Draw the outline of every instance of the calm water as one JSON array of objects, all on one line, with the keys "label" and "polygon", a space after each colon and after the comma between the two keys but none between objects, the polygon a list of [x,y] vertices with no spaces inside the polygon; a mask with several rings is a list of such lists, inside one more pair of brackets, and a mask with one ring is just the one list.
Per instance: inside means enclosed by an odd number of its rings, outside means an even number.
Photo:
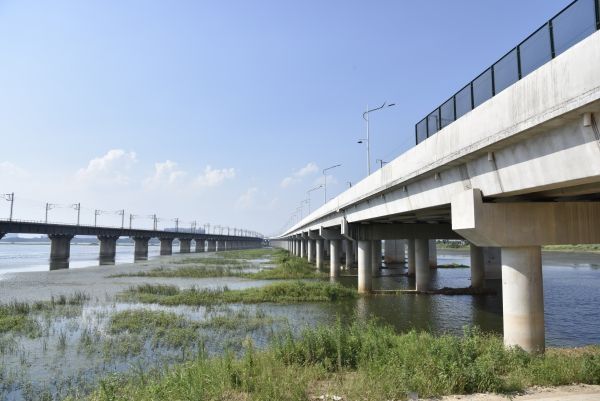
[{"label": "calm water", "polygon": [[[400,330],[415,328],[443,332],[459,333],[465,325],[477,325],[488,331],[502,332],[502,312],[501,295],[480,297],[464,296],[403,296],[374,296],[346,303],[327,305],[300,305],[270,308],[272,313],[281,314],[291,320],[313,324],[319,322],[331,322],[338,316],[345,320],[376,317],[395,326]],[[555,253],[546,252],[543,259],[546,335],[548,345],[559,346],[570,346],[600,343],[600,255],[595,254]],[[23,271],[48,271],[49,245],[12,244],[0,243],[0,281],[3,273]],[[466,268],[438,269],[433,273],[434,287],[468,287],[470,283],[470,271]],[[72,245],[70,268],[79,268],[98,265],[98,245]],[[374,288],[390,289],[397,288],[415,288],[413,279],[405,277],[382,277],[374,279]],[[468,252],[438,250],[438,264],[455,263],[469,265]],[[133,246],[117,246],[117,263],[129,263],[133,261]],[[345,285],[356,286],[356,277],[343,277],[339,280]],[[159,253],[159,246],[150,246],[149,257],[154,259]],[[488,285],[500,290],[500,281],[488,281]],[[382,272],[391,275],[401,272],[395,267]]]},{"label": "calm water", "polygon": [[[50,253],[50,244],[36,244],[0,242],[0,280],[4,273],[35,271],[45,271],[49,270],[48,260]],[[71,244],[70,268],[80,268],[99,265],[99,245],[95,244]],[[116,263],[132,263],[134,260],[134,249],[133,245],[117,245],[116,252]],[[150,244],[148,252],[149,259],[159,256],[160,246]],[[173,251],[178,253],[178,246],[173,245]]]}]

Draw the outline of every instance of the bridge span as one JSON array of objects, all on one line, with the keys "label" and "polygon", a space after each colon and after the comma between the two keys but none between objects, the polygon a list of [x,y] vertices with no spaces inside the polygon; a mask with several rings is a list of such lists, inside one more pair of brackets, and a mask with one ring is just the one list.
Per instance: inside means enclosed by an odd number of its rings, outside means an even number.
[{"label": "bridge span", "polygon": [[[517,345],[528,351],[543,353],[545,346],[541,245],[600,243],[600,30],[600,6],[598,2],[581,0],[571,5],[592,7],[585,16],[593,20],[592,33],[559,53],[555,51],[560,14],[515,48],[519,79],[506,88],[491,90],[493,95],[458,118],[457,110],[460,92],[433,113],[436,129],[417,139],[417,145],[325,204],[275,238],[270,242],[323,266],[325,246],[328,242],[331,276],[338,276],[342,261],[350,267],[357,258],[359,293],[372,292],[372,277],[381,264],[381,241],[405,240],[408,274],[415,275],[416,291],[430,290],[430,241],[437,239],[465,239],[471,243],[472,287],[484,286],[486,276],[485,262],[495,258],[501,263],[504,339],[506,346]],[[552,55],[544,64],[522,76],[523,44],[541,32],[548,31]],[[454,109],[453,119],[441,124],[437,121],[444,118],[443,106],[449,103]],[[498,77],[497,63],[491,70],[491,80]],[[476,80],[470,84],[471,98],[474,93]]]},{"label": "bridge span", "polygon": [[173,240],[178,239],[180,243],[180,253],[190,253],[192,249],[192,241],[194,241],[194,252],[212,252],[228,250],[255,248],[262,246],[263,241],[261,237],[238,235],[230,235],[199,233],[184,230],[170,231],[135,229],[79,225],[55,224],[36,222],[28,222],[4,220],[0,220],[0,240],[8,233],[29,234],[42,234],[47,235],[51,242],[50,257],[50,270],[69,268],[69,262],[71,241],[76,235],[95,236],[99,239],[99,258],[100,264],[115,264],[117,240],[121,237],[131,237],[134,241],[134,260],[146,260],[148,256],[148,246],[150,239],[157,238],[160,242],[160,255],[171,255]]}]

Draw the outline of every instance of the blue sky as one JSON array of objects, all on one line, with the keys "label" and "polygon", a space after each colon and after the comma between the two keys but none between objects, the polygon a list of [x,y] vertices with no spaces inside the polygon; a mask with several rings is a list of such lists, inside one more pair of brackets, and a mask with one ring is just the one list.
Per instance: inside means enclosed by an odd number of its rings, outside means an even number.
[{"label": "blue sky", "polygon": [[[414,142],[414,124],[562,8],[568,1],[533,0],[379,1],[294,1],[28,1],[2,0],[0,4],[0,193],[16,192],[15,217],[25,219],[43,219],[45,201],[61,204],[82,203],[82,222],[93,222],[93,209],[125,210],[138,215],[159,214],[166,226],[170,218],[254,229],[270,235],[278,231],[306,196],[306,191],[320,183],[322,168],[341,163],[328,179],[328,195],[342,192],[348,181],[355,183],[366,175],[366,149],[355,140],[364,137],[366,127],[361,115],[367,105],[375,106],[387,100],[398,105],[371,115],[373,169],[377,158],[389,161],[408,149]],[[74,215],[69,208],[52,209],[50,220],[71,221]],[[312,192],[313,207],[323,203],[323,191]],[[8,215],[8,203],[0,200],[0,219]],[[115,217],[106,213],[100,222],[115,225]],[[152,224],[139,217],[139,226]]]}]

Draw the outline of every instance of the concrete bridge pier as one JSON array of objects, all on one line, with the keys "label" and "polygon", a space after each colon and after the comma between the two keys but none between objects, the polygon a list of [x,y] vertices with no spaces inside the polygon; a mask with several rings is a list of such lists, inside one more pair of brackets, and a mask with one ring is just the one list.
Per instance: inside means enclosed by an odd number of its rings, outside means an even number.
[{"label": "concrete bridge pier", "polygon": [[335,278],[339,277],[340,273],[340,262],[341,254],[340,256],[342,245],[342,240],[338,239],[330,240],[330,277]]},{"label": "concrete bridge pier", "polygon": [[316,246],[315,241],[314,239],[308,239],[308,245],[307,258],[309,263],[315,263],[315,251]]},{"label": "concrete bridge pier", "polygon": [[195,252],[198,253],[205,252],[205,240],[196,239],[195,242]]},{"label": "concrete bridge pier", "polygon": [[324,239],[324,246],[323,244],[324,256],[324,257],[326,261],[329,257],[330,259],[330,240],[328,239]]},{"label": "concrete bridge pier", "polygon": [[380,275],[381,264],[382,256],[382,244],[381,240],[372,240],[371,243],[372,248],[371,249],[371,262],[372,276],[375,277]]},{"label": "concrete bridge pier", "polygon": [[303,258],[307,258],[307,240],[305,239],[301,239],[300,242],[300,257]]},{"label": "concrete bridge pier", "polygon": [[483,248],[477,246],[473,244],[470,244],[470,259],[471,281],[471,288],[482,288],[484,285],[485,276],[484,263],[484,255]]},{"label": "concrete bridge pier", "polygon": [[63,269],[69,268],[70,248],[70,243],[74,236],[67,234],[66,235],[60,234],[51,234],[47,236],[51,241],[50,266],[50,270],[54,270]]},{"label": "concrete bridge pier", "polygon": [[161,256],[172,255],[172,248],[173,238],[159,238],[160,244],[160,254]]},{"label": "concrete bridge pier", "polygon": [[298,241],[295,239],[293,239],[292,242],[292,249],[291,253],[295,256],[299,256],[298,247]]},{"label": "concrete bridge pier", "polygon": [[519,346],[527,351],[535,353],[543,353],[545,349],[545,337],[541,246],[527,246],[525,247],[503,247],[501,251],[502,263],[502,289],[503,311],[504,342],[506,346]]},{"label": "concrete bridge pier", "polygon": [[148,245],[150,238],[148,237],[133,237],[134,243],[134,261],[143,260],[148,260]]},{"label": "concrete bridge pier", "polygon": [[437,250],[436,241],[434,238],[433,240],[429,240],[429,264],[430,268],[437,268]]},{"label": "concrete bridge pier", "polygon": [[317,239],[315,240],[316,250],[316,266],[317,270],[319,270],[323,268],[324,262],[324,240],[322,239]]},{"label": "concrete bridge pier", "polygon": [[416,239],[412,238],[407,240],[407,275],[411,277],[415,275],[416,266],[415,249],[415,240]]},{"label": "concrete bridge pier", "polygon": [[215,252],[216,248],[216,242],[213,240],[208,240],[207,242],[207,246],[206,251],[209,252]]},{"label": "concrete bridge pier", "polygon": [[179,239],[180,245],[180,253],[190,253],[191,251],[191,239],[189,238],[181,238]]},{"label": "concrete bridge pier", "polygon": [[428,239],[418,238],[414,240],[415,242],[415,255],[416,269],[415,273],[416,279],[416,291],[422,291],[429,290],[431,285],[431,277],[429,253],[430,245]]},{"label": "concrete bridge pier", "polygon": [[367,240],[358,240],[358,293],[370,293],[372,290],[372,279],[371,260],[372,242]]},{"label": "concrete bridge pier", "polygon": [[100,242],[99,257],[99,265],[114,265],[116,257],[116,244],[119,237],[117,236],[103,236],[101,235],[97,237]]},{"label": "concrete bridge pier", "polygon": [[384,260],[386,264],[397,263],[405,263],[405,240],[385,240],[384,245]]},{"label": "concrete bridge pier", "polygon": [[352,268],[355,263],[355,257],[353,241],[349,239],[345,239],[346,255],[346,259],[345,266],[346,270]]}]

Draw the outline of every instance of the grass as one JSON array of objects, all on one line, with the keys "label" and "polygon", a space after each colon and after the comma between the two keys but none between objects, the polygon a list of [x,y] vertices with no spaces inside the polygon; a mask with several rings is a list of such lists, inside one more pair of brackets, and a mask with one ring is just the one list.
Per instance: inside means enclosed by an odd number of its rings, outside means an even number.
[{"label": "grass", "polygon": [[144,339],[151,339],[154,346],[184,347],[197,342],[200,337],[198,329],[200,326],[199,324],[172,312],[146,310],[141,309],[137,310],[128,310],[118,312],[112,315],[108,324],[108,329],[111,334],[120,334],[137,335]]},{"label": "grass", "polygon": [[242,330],[248,332],[255,330],[259,328],[273,323],[274,319],[261,310],[258,310],[252,314],[246,308],[235,312],[222,315],[217,315],[212,317],[204,322],[201,323],[202,327],[214,328],[224,330]]},{"label": "grass", "polygon": [[579,244],[575,245],[548,245],[541,247],[545,251],[551,251],[574,252],[600,252],[600,244]]},{"label": "grass", "polygon": [[469,266],[467,265],[456,263],[450,263],[446,264],[443,264],[437,265],[437,268],[469,268]]},{"label": "grass", "polygon": [[61,312],[66,312],[71,313],[67,307],[73,306],[79,307],[89,300],[89,296],[82,292],[76,292],[70,295],[52,296],[50,301],[46,302],[39,301],[31,303],[14,301],[4,304],[0,304],[0,334],[9,332],[23,334],[33,338],[40,335],[40,327],[33,314],[47,314]]},{"label": "grass", "polygon": [[[327,274],[317,271],[314,266],[304,259],[293,256],[282,249],[260,249],[232,251],[223,252],[224,258],[191,258],[176,262],[178,264],[200,264],[196,266],[189,266],[173,269],[162,267],[148,271],[114,275],[109,277],[162,277],[171,278],[175,277],[198,278],[225,277],[241,277],[249,279],[269,280],[286,279],[301,279],[326,278]],[[244,272],[244,269],[253,265],[243,264],[241,260],[235,259],[236,257],[253,259],[266,258],[273,261],[276,267],[263,269],[257,272]]]},{"label": "grass", "polygon": [[181,290],[174,286],[156,285],[147,284],[131,288],[121,295],[123,299],[145,303],[154,303],[164,305],[211,305],[223,303],[244,303],[248,304],[269,303],[327,302],[357,297],[355,289],[346,288],[337,283],[292,281],[272,284],[268,286],[238,290],[231,290],[227,288],[215,289],[198,289],[194,288]]},{"label": "grass", "polygon": [[532,356],[519,349],[505,349],[499,336],[486,334],[474,329],[467,329],[463,336],[437,335],[413,331],[398,335],[392,328],[371,323],[355,323],[347,327],[339,323],[333,325],[305,330],[298,338],[288,332],[278,335],[267,349],[258,352],[248,340],[242,355],[236,358],[232,353],[210,358],[201,352],[196,360],[142,375],[114,375],[103,380],[89,399],[90,401],[117,400],[279,400],[306,401],[324,394],[336,394],[347,400],[405,400],[409,392],[416,392],[419,397],[435,397],[448,394],[462,394],[478,392],[512,393],[534,385],[556,385],[576,383],[600,384],[600,346],[571,350],[549,350],[545,356]]}]

